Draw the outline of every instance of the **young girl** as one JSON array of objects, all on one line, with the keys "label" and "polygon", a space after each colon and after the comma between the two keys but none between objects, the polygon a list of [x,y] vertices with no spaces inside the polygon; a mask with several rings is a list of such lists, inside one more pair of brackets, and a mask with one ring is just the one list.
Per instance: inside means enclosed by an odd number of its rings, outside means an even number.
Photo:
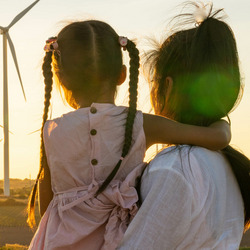
[{"label": "young girl", "polygon": [[[122,237],[129,223],[136,213],[138,197],[135,187],[136,179],[142,172],[144,166],[143,160],[146,149],[154,143],[184,143],[201,145],[216,149],[225,147],[230,139],[230,132],[226,123],[222,122],[206,128],[180,124],[161,117],[142,113],[136,110],[138,74],[139,64],[139,54],[134,43],[126,38],[118,36],[114,30],[107,24],[103,22],[92,20],[93,21],[75,22],[63,28],[56,38],[52,38],[47,41],[45,48],[46,53],[43,65],[43,73],[45,80],[45,95],[44,110],[41,140],[41,161],[36,183],[30,196],[28,223],[34,225],[34,207],[37,185],[39,186],[39,200],[40,212],[43,216],[37,231],[30,245],[30,249],[106,249],[111,250],[116,248]],[[53,67],[53,71],[58,80],[59,85],[63,88],[67,102],[76,110],[54,120],[46,121],[50,102],[53,75],[51,63]],[[122,55],[121,48],[128,51],[130,57],[129,88],[129,108],[114,106],[114,98],[116,87],[126,79],[126,69],[122,62]]]}]

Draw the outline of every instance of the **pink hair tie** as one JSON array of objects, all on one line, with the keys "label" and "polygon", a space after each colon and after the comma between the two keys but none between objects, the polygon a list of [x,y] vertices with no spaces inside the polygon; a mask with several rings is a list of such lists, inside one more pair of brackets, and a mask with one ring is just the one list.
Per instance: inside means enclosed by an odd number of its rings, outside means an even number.
[{"label": "pink hair tie", "polygon": [[126,50],[126,47],[128,42],[128,38],[127,37],[119,36],[119,43],[123,49],[124,50]]},{"label": "pink hair tie", "polygon": [[59,52],[58,47],[57,38],[49,38],[46,42],[46,44],[44,48],[44,49],[46,52],[50,52],[51,50],[51,52],[55,51],[59,54],[57,55],[60,55],[60,50]]}]

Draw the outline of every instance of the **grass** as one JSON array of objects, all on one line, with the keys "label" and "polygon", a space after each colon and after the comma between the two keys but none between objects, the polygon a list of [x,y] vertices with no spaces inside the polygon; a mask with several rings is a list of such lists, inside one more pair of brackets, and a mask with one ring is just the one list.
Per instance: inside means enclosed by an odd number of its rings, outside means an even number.
[{"label": "grass", "polygon": [[25,212],[26,206],[0,206],[0,226],[27,226],[26,221],[26,210]]},{"label": "grass", "polygon": [[28,249],[28,246],[23,246],[16,244],[6,244],[5,246],[1,247],[0,246],[0,250],[24,250]]},{"label": "grass", "polygon": [[[24,203],[23,205],[9,206],[0,206],[0,226],[3,227],[25,227],[27,226],[26,219],[27,219],[26,206]],[[38,211],[37,210],[39,209],[36,209],[36,219],[37,223],[39,222],[39,218],[40,218]]]}]

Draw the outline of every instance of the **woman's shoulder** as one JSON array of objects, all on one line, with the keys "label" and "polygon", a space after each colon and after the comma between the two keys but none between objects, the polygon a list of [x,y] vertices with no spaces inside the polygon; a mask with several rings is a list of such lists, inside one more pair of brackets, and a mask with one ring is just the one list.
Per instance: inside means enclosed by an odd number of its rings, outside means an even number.
[{"label": "woman's shoulder", "polygon": [[[159,163],[165,163],[167,164],[163,164],[167,167],[174,165],[174,163],[181,161],[189,157],[191,152],[194,153],[194,150],[192,146],[188,145],[177,145],[175,146],[170,146],[162,149],[154,158],[150,163],[151,165],[155,165]],[[195,149],[195,154],[197,154],[197,149]]]},{"label": "woman's shoulder", "polygon": [[207,149],[203,147],[188,145],[179,145],[175,146],[167,147],[157,154],[154,160],[158,159],[163,160],[166,158],[172,158],[181,159],[200,158],[217,157],[221,158],[222,156],[220,152]]},{"label": "woman's shoulder", "polygon": [[197,200],[202,201],[205,196],[216,187],[220,178],[224,179],[227,167],[226,162],[222,155],[218,152],[209,150],[201,147],[192,146],[188,145],[179,145],[177,146],[169,147],[161,151],[150,163],[144,173],[143,178],[148,181],[151,179],[169,179],[177,181],[184,184],[192,190],[193,194],[197,196]]},{"label": "woman's shoulder", "polygon": [[163,170],[173,171],[178,173],[184,176],[193,176],[189,173],[200,172],[204,173],[209,172],[212,167],[217,166],[223,166],[228,164],[224,157],[220,152],[216,151],[212,151],[202,147],[186,145],[177,145],[179,146],[174,146],[163,149],[160,153],[158,153],[154,159],[150,163],[148,168],[148,172]]},{"label": "woman's shoulder", "polygon": [[182,147],[176,146],[171,146],[173,147],[169,147],[165,148],[156,155],[153,160],[151,160],[145,172],[146,173],[148,174],[156,172],[160,173],[161,172],[177,172],[181,173],[182,164],[183,160],[186,160],[182,157],[181,156],[181,152],[183,152],[183,150],[187,151],[189,147],[190,146],[180,146]]}]

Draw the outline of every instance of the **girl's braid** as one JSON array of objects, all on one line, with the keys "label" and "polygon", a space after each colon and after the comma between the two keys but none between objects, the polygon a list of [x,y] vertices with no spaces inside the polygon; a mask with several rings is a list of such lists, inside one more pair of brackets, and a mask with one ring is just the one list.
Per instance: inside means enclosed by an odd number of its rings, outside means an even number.
[{"label": "girl's braid", "polygon": [[43,67],[42,65],[44,79],[45,87],[44,111],[43,115],[43,119],[41,131],[41,136],[40,157],[40,166],[36,181],[34,185],[29,198],[28,209],[28,217],[27,222],[31,228],[35,226],[35,217],[34,213],[35,203],[37,192],[37,188],[38,180],[39,180],[44,169],[44,162],[46,162],[46,158],[44,146],[43,135],[43,128],[48,116],[48,112],[50,104],[51,95],[53,79],[52,66],[51,68],[52,56],[52,52],[47,52],[44,58]]},{"label": "girl's braid", "polygon": [[125,131],[125,142],[123,147],[122,156],[122,158],[126,156],[130,148],[132,140],[132,136],[133,126],[134,121],[136,112],[137,96],[137,87],[139,72],[139,52],[135,45],[132,41],[128,40],[127,48],[130,58],[130,71],[129,92],[129,107],[128,114],[126,122]]},{"label": "girl's braid", "polygon": [[122,161],[123,159],[128,153],[131,145],[132,139],[133,126],[136,113],[137,97],[137,88],[139,72],[139,52],[135,45],[132,41],[128,40],[127,46],[126,47],[128,51],[130,58],[130,70],[129,91],[129,106],[128,113],[126,121],[125,130],[125,139],[122,151],[121,158],[115,167],[100,187],[96,193],[96,195],[100,194],[101,192],[105,190],[105,189],[115,176],[119,169]]}]

